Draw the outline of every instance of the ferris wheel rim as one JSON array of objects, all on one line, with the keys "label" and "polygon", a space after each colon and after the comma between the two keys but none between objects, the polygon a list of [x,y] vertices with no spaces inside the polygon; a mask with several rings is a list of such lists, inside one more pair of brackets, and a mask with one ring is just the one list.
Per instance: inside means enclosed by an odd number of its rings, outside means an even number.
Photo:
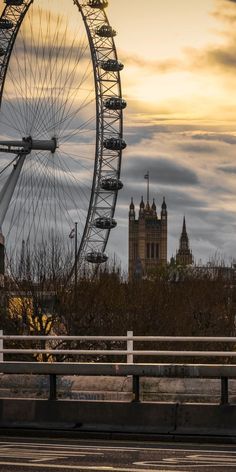
[{"label": "ferris wheel rim", "polygon": [[[87,261],[97,264],[106,260],[105,250],[110,232],[116,225],[113,220],[118,192],[123,187],[120,179],[121,163],[123,144],[123,110],[126,104],[122,97],[120,72],[124,66],[118,61],[117,51],[114,40],[115,32],[111,27],[104,8],[99,8],[92,6],[100,0],[88,0],[84,2],[74,0],[73,2],[78,8],[84,23],[90,50],[93,68],[96,103],[96,136],[93,179],[87,216],[81,241],[77,255],[77,262],[83,262],[88,254]],[[1,31],[1,21],[9,21],[9,14],[14,5],[14,9],[21,13],[15,25],[14,31],[10,38],[4,55],[0,53],[0,107],[2,100],[6,76],[13,48],[21,26],[34,0],[27,0],[23,1],[17,0],[6,0],[6,5],[0,18],[0,33]],[[113,86],[105,87],[108,76],[113,82]],[[100,52],[106,48],[109,53],[104,55]],[[114,122],[114,117],[116,126],[112,128],[110,122]],[[101,1],[106,7],[108,2]],[[102,210],[101,202],[105,203]],[[91,254],[94,254],[94,260],[92,260]],[[101,260],[98,259],[101,254]]]}]

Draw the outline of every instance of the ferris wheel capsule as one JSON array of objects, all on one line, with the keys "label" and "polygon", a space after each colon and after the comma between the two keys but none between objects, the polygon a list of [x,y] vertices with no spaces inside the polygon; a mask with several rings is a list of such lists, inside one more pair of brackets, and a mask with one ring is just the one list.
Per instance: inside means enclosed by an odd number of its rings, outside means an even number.
[{"label": "ferris wheel capsule", "polygon": [[99,264],[104,263],[108,260],[108,256],[104,253],[97,251],[93,251],[88,253],[87,253],[86,257],[86,261],[93,264]]},{"label": "ferris wheel capsule", "polygon": [[103,144],[106,149],[113,150],[122,150],[126,148],[126,142],[122,139],[112,137],[114,138],[109,138],[104,140]]},{"label": "ferris wheel capsule", "polygon": [[119,97],[109,97],[111,98],[107,98],[104,102],[104,105],[107,109],[112,110],[122,110],[126,108],[127,104],[125,100]]},{"label": "ferris wheel capsule", "polygon": [[106,178],[103,178],[101,182],[101,186],[102,190],[114,192],[112,191],[118,191],[122,189],[123,187],[123,183],[118,179],[110,177]]},{"label": "ferris wheel capsule", "polygon": [[23,0],[5,0],[5,2],[7,5],[11,5],[18,6],[23,4]]},{"label": "ferris wheel capsule", "polygon": [[106,0],[91,0],[88,2],[88,6],[92,8],[104,9],[107,8],[108,4],[108,1]]},{"label": "ferris wheel capsule", "polygon": [[2,18],[0,20],[0,29],[5,29],[7,30],[12,29],[13,25],[12,21]]},{"label": "ferris wheel capsule", "polygon": [[95,227],[99,229],[107,229],[109,230],[115,228],[117,225],[117,223],[115,219],[111,218],[104,217],[100,217],[100,218],[95,219],[94,224]]},{"label": "ferris wheel capsule", "polygon": [[123,70],[124,66],[122,63],[116,60],[112,59],[108,59],[107,61],[102,61],[101,63],[101,67],[104,71],[113,72],[118,72],[122,70]]},{"label": "ferris wheel capsule", "polygon": [[116,32],[110,25],[106,24],[105,24],[100,27],[96,29],[96,34],[101,37],[105,37],[108,38],[116,36],[117,33]]}]

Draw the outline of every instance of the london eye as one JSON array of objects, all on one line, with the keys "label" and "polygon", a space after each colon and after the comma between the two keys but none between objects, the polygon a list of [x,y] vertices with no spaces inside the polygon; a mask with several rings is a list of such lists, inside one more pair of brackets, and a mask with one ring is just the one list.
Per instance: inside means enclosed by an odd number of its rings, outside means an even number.
[{"label": "london eye", "polygon": [[7,248],[18,252],[22,241],[32,250],[39,244],[45,244],[52,238],[68,244],[68,235],[75,222],[78,222],[78,242],[77,263],[80,268],[85,262],[93,267],[108,260],[105,251],[110,232],[117,226],[114,215],[118,192],[123,187],[120,177],[122,151],[126,146],[123,136],[123,113],[126,103],[122,96],[120,74],[124,66],[118,59],[114,39],[117,33],[110,24],[106,12],[107,0],[88,0],[84,1],[52,0],[6,0],[0,21],[0,229],[5,238]]}]

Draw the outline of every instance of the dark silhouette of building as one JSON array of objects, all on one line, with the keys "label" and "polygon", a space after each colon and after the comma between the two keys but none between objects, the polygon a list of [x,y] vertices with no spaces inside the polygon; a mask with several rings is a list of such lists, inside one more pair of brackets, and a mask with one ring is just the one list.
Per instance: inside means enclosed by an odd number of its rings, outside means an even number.
[{"label": "dark silhouette of building", "polygon": [[176,264],[184,266],[193,264],[194,259],[193,258],[192,252],[190,249],[189,244],[189,240],[186,228],[186,223],[185,218],[184,216],[183,221],[182,232],[180,237],[179,248],[176,254]]},{"label": "dark silhouette of building", "polygon": [[160,219],[158,216],[154,198],[151,206],[150,206],[148,197],[146,205],[142,196],[139,208],[138,218],[136,219],[135,207],[132,197],[129,209],[129,279],[146,277],[150,271],[159,265],[167,265],[167,207],[164,197],[161,209]]}]

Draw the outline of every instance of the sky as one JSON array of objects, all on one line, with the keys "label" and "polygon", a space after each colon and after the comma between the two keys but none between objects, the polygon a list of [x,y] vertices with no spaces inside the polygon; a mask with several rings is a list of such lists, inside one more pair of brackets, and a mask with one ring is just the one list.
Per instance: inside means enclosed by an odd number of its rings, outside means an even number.
[{"label": "sky", "polygon": [[[235,259],[236,209],[236,165],[235,158],[236,132],[235,128],[236,112],[235,74],[236,70],[236,0],[230,0],[137,0],[110,0],[107,12],[110,22],[117,32],[115,40],[119,58],[125,66],[122,76],[123,95],[128,104],[124,114],[124,135],[128,148],[123,152],[122,177],[124,188],[119,194],[116,213],[118,225],[110,237],[107,252],[111,255],[115,252],[122,263],[123,268],[127,269],[128,233],[128,206],[132,196],[137,210],[142,195],[146,196],[146,182],[143,177],[149,169],[150,175],[150,195],[155,198],[158,209],[165,195],[168,209],[168,258],[177,250],[184,214],[186,219],[191,248],[196,262],[205,262],[212,258],[223,258],[227,263]],[[73,11],[73,2],[69,3],[67,14]],[[37,1],[43,5],[49,5],[45,0]]]},{"label": "sky", "polygon": [[163,195],[167,202],[169,219],[168,256],[176,253],[183,220],[185,214],[190,243],[196,262],[205,262],[211,259],[223,259],[228,263],[235,257],[236,209],[236,171],[235,152],[236,136],[235,129],[236,107],[235,79],[236,65],[236,2],[231,0],[154,0],[141,1],[112,0],[108,10],[110,19],[118,32],[116,42],[120,59],[126,64],[122,77],[124,95],[128,102],[125,120],[124,132],[128,145],[123,155],[122,173],[125,189],[118,201],[118,213],[121,218],[121,228],[113,235],[114,241],[118,241],[121,232],[124,240],[127,233],[127,203],[132,195],[138,208],[141,194],[146,195],[146,184],[142,176],[150,170],[151,194],[160,206]]}]

